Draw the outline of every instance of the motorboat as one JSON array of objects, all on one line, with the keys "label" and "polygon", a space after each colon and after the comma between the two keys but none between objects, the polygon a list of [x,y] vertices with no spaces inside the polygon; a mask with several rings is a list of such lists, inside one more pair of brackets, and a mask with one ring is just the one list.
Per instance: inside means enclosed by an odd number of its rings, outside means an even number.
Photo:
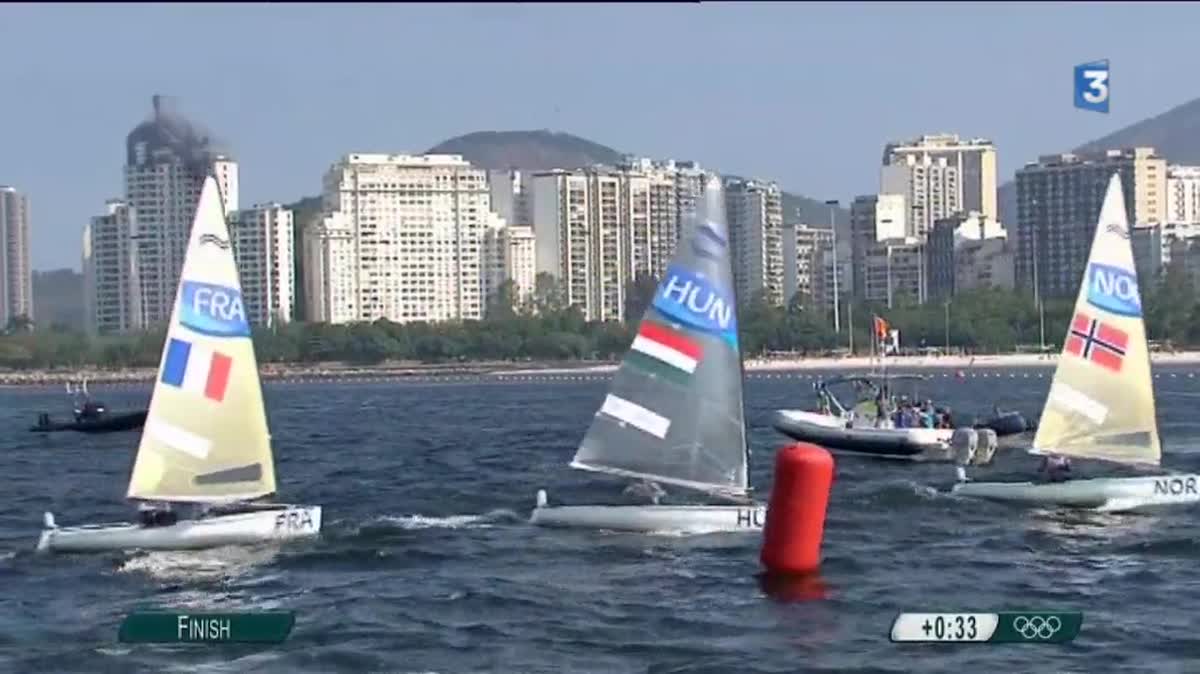
[{"label": "motorboat", "polygon": [[[899,385],[912,384],[915,392],[916,384],[928,380],[927,376],[916,374],[893,374],[882,376],[846,376],[817,381],[814,386],[818,403],[817,410],[777,410],[772,425],[783,434],[800,441],[816,443],[834,452],[900,460],[949,462],[953,460],[949,445],[954,428],[948,410],[934,406],[926,400],[927,412],[940,419],[933,427],[913,425],[909,427],[896,425],[898,411],[909,401],[907,396],[897,396],[893,393]],[[920,399],[914,395],[911,403],[921,404]],[[844,403],[853,396],[854,404]]]}]

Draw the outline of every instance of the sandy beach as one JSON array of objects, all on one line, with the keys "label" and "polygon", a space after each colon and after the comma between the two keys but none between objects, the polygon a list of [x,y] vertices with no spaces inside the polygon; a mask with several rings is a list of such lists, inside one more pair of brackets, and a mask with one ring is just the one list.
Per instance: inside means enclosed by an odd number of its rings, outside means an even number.
[{"label": "sandy beach", "polygon": [[[268,363],[259,369],[263,381],[374,380],[385,379],[430,379],[454,377],[515,376],[610,373],[616,370],[618,363],[564,363],[470,363],[435,365],[407,364],[385,364],[377,366],[348,366],[334,363],[281,365]],[[888,368],[917,369],[960,370],[967,374],[977,370],[1030,367],[1052,367],[1057,361],[1059,355],[1019,354],[997,354],[972,356],[896,356],[887,358]],[[137,384],[153,382],[155,370],[151,368],[134,368],[119,370],[82,369],[0,371],[0,386],[28,386],[61,385],[83,378],[94,384]],[[868,370],[878,367],[878,360],[865,357],[752,360],[746,360],[745,369],[749,372]],[[1152,363],[1156,365],[1200,365],[1200,351],[1152,354]]]}]

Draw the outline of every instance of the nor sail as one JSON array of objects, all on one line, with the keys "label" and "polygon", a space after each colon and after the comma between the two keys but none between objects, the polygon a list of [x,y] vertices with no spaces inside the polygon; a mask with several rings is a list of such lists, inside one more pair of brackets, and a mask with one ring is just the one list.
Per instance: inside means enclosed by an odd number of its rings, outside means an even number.
[{"label": "nor sail", "polygon": [[1119,175],[1113,175],[1107,189],[1083,279],[1046,404],[1044,408],[1033,445],[1033,453],[1046,453],[1106,460],[1128,464],[1160,465],[1161,453],[1141,299],[1130,237],[1125,200]]},{"label": "nor sail", "polygon": [[724,216],[723,192],[718,177],[709,179],[695,216],[687,222],[676,252],[640,323],[636,337],[616,373],[610,389],[570,465],[575,468],[666,483],[736,498],[748,493],[748,452],[744,425],[741,360],[730,253],[730,239]]}]

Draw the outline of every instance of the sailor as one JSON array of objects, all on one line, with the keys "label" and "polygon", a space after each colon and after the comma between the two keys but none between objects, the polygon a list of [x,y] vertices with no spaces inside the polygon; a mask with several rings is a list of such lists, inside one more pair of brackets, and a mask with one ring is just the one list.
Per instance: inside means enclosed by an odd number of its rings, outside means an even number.
[{"label": "sailor", "polygon": [[643,500],[647,500],[654,505],[659,505],[660,499],[667,494],[657,483],[649,480],[641,480],[643,481],[631,484],[624,489],[622,494],[626,496],[631,496]]},{"label": "sailor", "polygon": [[974,459],[978,443],[978,435],[974,428],[962,428],[955,430],[951,437],[951,447],[954,454],[956,481],[960,483],[969,481],[966,471],[966,466],[971,464]]},{"label": "sailor", "polygon": [[177,520],[177,515],[170,508],[168,504],[159,505],[148,502],[139,502],[138,507],[140,521],[143,527],[168,526],[175,524]]},{"label": "sailor", "polygon": [[1049,482],[1065,482],[1071,478],[1070,472],[1071,470],[1069,458],[1051,454],[1044,457],[1039,470],[1042,474],[1045,480]]}]

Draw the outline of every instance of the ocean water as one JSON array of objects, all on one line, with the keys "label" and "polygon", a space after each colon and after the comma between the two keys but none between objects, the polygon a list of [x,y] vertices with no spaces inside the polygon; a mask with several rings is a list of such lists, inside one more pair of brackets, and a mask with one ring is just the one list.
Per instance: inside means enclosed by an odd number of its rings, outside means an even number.
[{"label": "ocean water", "polygon": [[[122,499],[138,434],[40,436],[26,431],[39,410],[65,413],[67,402],[58,390],[0,390],[0,569],[0,671],[93,672],[746,672],[1200,672],[1200,642],[1193,608],[1200,604],[1200,531],[1196,509],[1181,508],[1153,515],[1097,515],[961,500],[942,494],[952,478],[946,465],[905,465],[840,457],[828,517],[821,590],[806,601],[789,601],[760,581],[758,534],[644,535],[539,529],[526,524],[537,488],[547,488],[553,501],[611,498],[622,484],[565,467],[607,387],[604,375],[518,380],[465,378],[442,382],[266,385],[282,500],[325,505],[324,536],[308,543],[195,552],[40,556],[33,553],[43,510],[53,510],[62,524],[126,519],[131,511]],[[1068,645],[892,644],[887,635],[900,610],[1080,609],[1086,615],[1079,639]],[[116,642],[122,617],[137,608],[204,610],[288,609],[298,616],[291,638],[280,646],[128,645]],[[966,411],[986,412],[994,402],[1036,417],[1049,384],[1047,369],[982,370],[962,381],[939,371],[923,393]],[[1200,471],[1200,392],[1193,368],[1157,368],[1156,385],[1167,466]],[[756,488],[769,492],[774,451],[785,442],[767,423],[773,408],[811,405],[811,374],[750,374],[746,391]],[[95,389],[113,409],[145,403],[149,389]]]}]

